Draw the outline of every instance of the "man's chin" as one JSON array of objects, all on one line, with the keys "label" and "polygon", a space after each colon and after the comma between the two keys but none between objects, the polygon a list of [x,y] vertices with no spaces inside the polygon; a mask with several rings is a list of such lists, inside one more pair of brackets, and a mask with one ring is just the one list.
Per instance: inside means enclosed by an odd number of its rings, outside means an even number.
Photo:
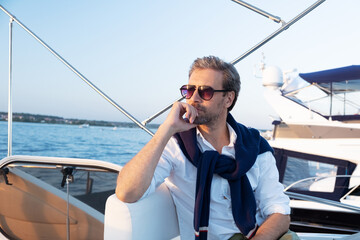
[{"label": "man's chin", "polygon": [[209,119],[201,117],[196,117],[193,123],[199,125],[201,125],[209,123]]}]

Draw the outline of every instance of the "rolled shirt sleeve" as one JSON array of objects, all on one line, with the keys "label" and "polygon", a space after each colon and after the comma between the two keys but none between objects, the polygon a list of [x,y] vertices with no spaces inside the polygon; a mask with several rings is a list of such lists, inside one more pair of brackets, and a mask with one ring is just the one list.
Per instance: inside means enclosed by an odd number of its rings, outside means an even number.
[{"label": "rolled shirt sleeve", "polygon": [[155,170],[154,175],[150,184],[150,185],[146,191],[141,198],[142,199],[154,192],[155,192],[156,188],[160,186],[170,174],[173,169],[173,163],[172,159],[174,159],[172,148],[174,144],[177,144],[174,139],[175,138],[171,138],[165,148]]},{"label": "rolled shirt sleeve", "polygon": [[259,155],[255,165],[247,174],[253,188],[256,201],[257,205],[257,222],[260,226],[263,222],[268,216],[274,213],[280,213],[286,215],[290,214],[289,197],[283,192],[284,188],[282,184],[279,181],[279,175],[278,170],[276,166],[275,159],[271,152],[266,152],[260,155]]}]

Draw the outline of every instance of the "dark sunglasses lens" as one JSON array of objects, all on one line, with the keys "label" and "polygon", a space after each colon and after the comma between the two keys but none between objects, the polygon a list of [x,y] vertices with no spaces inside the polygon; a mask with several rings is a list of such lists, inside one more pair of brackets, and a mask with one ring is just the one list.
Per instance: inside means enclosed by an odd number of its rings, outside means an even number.
[{"label": "dark sunglasses lens", "polygon": [[180,88],[181,94],[181,95],[187,99],[191,98],[191,97],[193,94],[195,90],[195,87],[190,87],[185,85]]},{"label": "dark sunglasses lens", "polygon": [[199,91],[199,94],[201,98],[205,100],[209,100],[213,97],[214,91],[211,87],[200,87],[198,91]]}]

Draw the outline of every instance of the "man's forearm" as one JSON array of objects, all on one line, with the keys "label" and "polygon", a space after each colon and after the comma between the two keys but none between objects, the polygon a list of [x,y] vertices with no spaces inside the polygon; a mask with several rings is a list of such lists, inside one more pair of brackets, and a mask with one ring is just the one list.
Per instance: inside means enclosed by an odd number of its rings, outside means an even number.
[{"label": "man's forearm", "polygon": [[[116,194],[119,199],[125,202],[135,202],[140,199],[150,185],[154,172],[163,151],[167,143],[173,134],[191,129],[192,128],[197,126],[193,123],[197,115],[197,110],[189,104],[179,102],[175,102],[168,116],[164,122],[159,128],[153,137],[137,155],[126,164],[119,174],[117,182]],[[184,113],[189,122],[185,121],[182,117]]]},{"label": "man's forearm", "polygon": [[145,145],[143,149],[139,151],[137,155],[126,164],[120,172],[117,181],[116,194],[119,199],[125,202],[135,202],[140,199],[150,185],[154,172],[163,151],[168,141],[172,135],[165,126],[160,126],[158,130],[151,140]]},{"label": "man's forearm", "polygon": [[257,231],[256,235],[251,239],[254,240],[276,240],[280,238],[284,233],[286,233],[289,228],[290,223],[290,219],[289,215],[284,215],[279,213],[275,213],[275,214],[270,215],[265,221],[259,228]]}]

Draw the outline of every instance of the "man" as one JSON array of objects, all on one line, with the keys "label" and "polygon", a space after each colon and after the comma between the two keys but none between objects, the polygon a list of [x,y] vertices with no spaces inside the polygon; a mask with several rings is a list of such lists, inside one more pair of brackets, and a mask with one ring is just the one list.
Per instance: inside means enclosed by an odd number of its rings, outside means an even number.
[{"label": "man", "polygon": [[240,90],[240,77],[234,66],[213,56],[194,60],[189,73],[189,82],[180,89],[182,94],[186,99],[186,103],[177,102],[173,106],[167,118],[159,128],[154,136],[134,158],[126,164],[119,174],[116,191],[117,197],[124,202],[134,202],[154,191],[165,179],[176,205],[179,222],[181,239],[223,239],[246,239],[241,237],[264,240],[269,239],[277,239],[285,233],[289,226],[289,199],[283,192],[283,187],[278,181],[278,174],[271,148],[256,130],[247,128],[235,121],[229,112],[233,108]]}]

